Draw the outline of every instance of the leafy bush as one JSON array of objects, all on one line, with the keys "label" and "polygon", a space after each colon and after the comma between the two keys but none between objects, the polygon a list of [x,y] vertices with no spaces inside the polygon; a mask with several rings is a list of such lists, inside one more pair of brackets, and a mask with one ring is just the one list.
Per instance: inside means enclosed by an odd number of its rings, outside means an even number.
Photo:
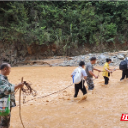
[{"label": "leafy bush", "polygon": [[128,23],[127,25],[128,19],[128,14],[127,10],[128,6],[128,1],[116,1],[112,2],[108,1],[88,1],[90,2],[84,1],[40,1],[32,2],[34,1],[20,2],[8,2],[0,1],[0,13],[1,17],[0,22],[0,40],[8,40],[11,42],[16,42],[23,43],[28,45],[33,44],[45,44],[50,45],[48,44],[54,43],[64,48],[64,50],[70,49],[72,47],[77,47],[79,44],[82,45],[86,43],[93,44],[93,43],[100,44],[112,42],[115,43],[115,39],[122,43],[123,42],[128,40]]}]

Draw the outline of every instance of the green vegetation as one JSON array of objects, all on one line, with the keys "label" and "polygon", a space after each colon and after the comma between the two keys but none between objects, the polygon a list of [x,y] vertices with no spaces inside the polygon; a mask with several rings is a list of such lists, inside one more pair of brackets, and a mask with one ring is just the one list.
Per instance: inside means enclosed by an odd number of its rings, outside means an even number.
[{"label": "green vegetation", "polygon": [[127,12],[128,5],[128,1],[116,1],[112,2],[108,1],[103,2],[103,1],[64,1],[59,2],[51,1],[38,1],[34,2],[30,1],[24,2],[8,2],[0,1],[0,41],[7,41],[15,43],[16,42],[20,43],[24,43],[28,45],[33,44],[46,44],[48,45],[54,43],[59,46],[62,46],[65,50],[71,47],[82,45],[86,43],[93,44],[93,43],[97,44],[105,44],[110,42],[117,43],[123,43],[128,41],[128,10]]}]

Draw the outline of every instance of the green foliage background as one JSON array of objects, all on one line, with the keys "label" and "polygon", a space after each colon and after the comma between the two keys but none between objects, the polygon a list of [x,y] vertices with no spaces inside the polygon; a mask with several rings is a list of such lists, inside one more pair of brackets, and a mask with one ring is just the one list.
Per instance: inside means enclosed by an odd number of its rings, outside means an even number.
[{"label": "green foliage background", "polygon": [[6,41],[22,43],[29,45],[32,44],[40,44],[38,45],[44,44],[48,45],[54,43],[59,46],[63,46],[64,50],[72,46],[76,46],[81,45],[87,43],[91,44],[96,43],[97,45],[111,42],[115,43],[120,42],[118,43],[123,43],[128,41],[128,1],[115,1],[113,2],[107,1],[56,1],[58,2],[52,1],[38,1],[32,2],[34,1],[20,2],[8,2],[0,1],[0,41]]}]

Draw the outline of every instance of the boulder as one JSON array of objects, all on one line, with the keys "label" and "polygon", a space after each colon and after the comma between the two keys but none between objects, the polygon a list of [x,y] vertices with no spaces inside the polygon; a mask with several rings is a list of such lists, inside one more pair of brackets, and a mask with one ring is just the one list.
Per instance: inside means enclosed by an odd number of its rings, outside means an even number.
[{"label": "boulder", "polygon": [[73,58],[75,57],[69,57],[66,59],[71,60],[75,59]]},{"label": "boulder", "polygon": [[116,63],[117,61],[117,56],[113,56],[111,57],[112,63]]},{"label": "boulder", "polygon": [[74,64],[74,62],[75,61],[71,60],[69,61],[70,65]]},{"label": "boulder", "polygon": [[120,54],[116,56],[118,57],[117,58],[121,60],[123,60],[125,58],[124,55]]},{"label": "boulder", "polygon": [[101,55],[97,57],[100,59],[105,60],[106,58],[106,56],[102,54]]},{"label": "boulder", "polygon": [[118,54],[119,53],[114,52],[112,53],[108,53],[109,56],[114,56]]},{"label": "boulder", "polygon": [[118,53],[124,55],[125,57],[128,53],[128,51],[119,51]]}]

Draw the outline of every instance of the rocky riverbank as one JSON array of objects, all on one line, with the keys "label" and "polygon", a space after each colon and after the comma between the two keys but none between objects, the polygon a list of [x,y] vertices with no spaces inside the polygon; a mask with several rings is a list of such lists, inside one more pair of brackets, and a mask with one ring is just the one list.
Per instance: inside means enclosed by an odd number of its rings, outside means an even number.
[{"label": "rocky riverbank", "polygon": [[64,67],[69,66],[78,66],[78,65],[81,60],[85,62],[86,65],[89,61],[91,57],[95,56],[97,58],[97,62],[96,66],[103,66],[106,61],[106,58],[110,58],[112,61],[111,66],[119,66],[120,62],[125,58],[128,57],[128,51],[120,51],[118,52],[112,52],[96,53],[91,53],[83,55],[68,57],[70,56],[58,56],[48,57],[48,59],[26,59],[16,64],[20,66],[25,65],[29,65],[27,66],[32,65],[30,66],[34,65],[35,66],[37,65],[48,66],[46,65],[51,66],[60,66]]},{"label": "rocky riverbank", "polygon": [[[17,42],[13,43],[9,42],[0,42],[0,64],[5,62],[9,63],[13,66],[32,65],[41,65],[45,66],[46,64],[50,66],[77,66],[80,60],[84,60],[86,63],[88,62],[90,57],[92,56],[96,56],[98,61],[97,65],[103,65],[103,62],[104,64],[106,58],[112,58],[113,63],[111,64],[114,65],[118,65],[122,59],[126,57],[128,53],[128,51],[121,51],[119,50],[127,50],[128,48],[128,47],[127,43],[122,44],[118,43],[116,44],[116,48],[112,45],[114,44],[109,44],[109,46],[103,46],[94,44],[92,45],[86,44],[86,45],[73,48],[67,51],[64,51],[62,45],[61,47],[54,45],[56,44],[51,44],[48,46],[44,44],[42,45],[38,45],[34,44],[32,45],[28,45],[21,43]],[[116,51],[120,51],[120,52],[115,52]]]},{"label": "rocky riverbank", "polygon": [[[78,66],[78,65],[81,60],[85,62],[86,65],[88,63],[90,58],[94,56],[97,58],[97,62],[96,66],[104,66],[102,65],[106,62],[106,58],[110,58],[112,61],[113,62],[109,65],[114,66],[118,66],[123,59],[128,56],[128,51],[118,51],[120,52],[116,52],[110,53],[111,52],[99,53],[92,53],[85,55],[76,56],[72,57],[67,57],[67,59],[61,63],[57,65],[60,66]],[[54,63],[53,66],[55,66]]]},{"label": "rocky riverbank", "polygon": [[78,66],[78,65],[81,60],[85,62],[86,65],[89,61],[91,57],[95,56],[97,58],[97,62],[96,66],[103,66],[106,61],[106,58],[110,58],[112,61],[113,62],[109,65],[114,66],[119,66],[120,62],[125,58],[128,57],[128,51],[118,51],[120,52],[116,52],[110,53],[112,52],[98,53],[92,53],[84,55],[75,56],[71,57],[67,56],[58,56],[50,57],[49,59],[37,60],[31,60],[23,61],[23,63],[21,64],[26,65],[41,65],[46,66],[44,65],[55,66],[64,66],[62,67],[71,66]]}]

